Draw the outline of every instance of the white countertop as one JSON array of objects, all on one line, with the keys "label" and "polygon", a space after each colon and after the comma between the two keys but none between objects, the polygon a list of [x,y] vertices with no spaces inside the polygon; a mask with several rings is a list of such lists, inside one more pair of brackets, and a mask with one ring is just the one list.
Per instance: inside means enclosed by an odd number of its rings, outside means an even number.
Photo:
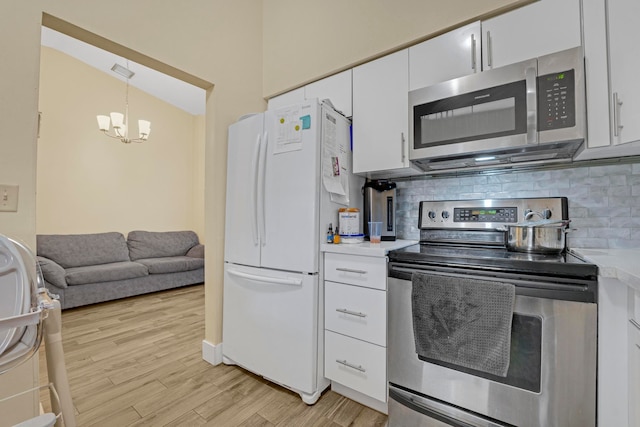
[{"label": "white countertop", "polygon": [[603,277],[616,278],[622,282],[635,289],[640,291],[640,249],[587,249],[573,248],[569,250],[584,259],[599,266],[599,275]]},{"label": "white countertop", "polygon": [[373,244],[367,241],[362,243],[321,244],[321,251],[324,252],[346,254],[379,257],[384,257],[389,251],[399,249],[418,243],[418,241],[410,240],[398,240],[394,241],[383,241],[378,244]]}]

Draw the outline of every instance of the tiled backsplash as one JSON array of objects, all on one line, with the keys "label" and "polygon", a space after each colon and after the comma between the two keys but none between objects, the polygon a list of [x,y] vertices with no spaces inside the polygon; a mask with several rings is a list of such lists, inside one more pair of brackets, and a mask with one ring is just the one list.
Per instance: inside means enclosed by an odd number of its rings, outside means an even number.
[{"label": "tiled backsplash", "polygon": [[588,166],[554,170],[519,172],[491,175],[439,178],[397,182],[397,220],[398,238],[419,240],[418,219],[418,202],[424,200],[442,200],[529,197],[567,197],[569,202],[569,215],[572,230],[567,235],[568,247],[595,248],[640,248],[640,163],[600,166]]}]

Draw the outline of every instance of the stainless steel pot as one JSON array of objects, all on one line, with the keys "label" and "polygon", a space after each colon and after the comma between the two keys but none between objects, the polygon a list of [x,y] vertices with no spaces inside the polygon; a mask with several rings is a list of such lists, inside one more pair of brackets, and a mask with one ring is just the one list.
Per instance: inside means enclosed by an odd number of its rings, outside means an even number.
[{"label": "stainless steel pot", "polygon": [[566,234],[569,230],[567,227],[569,220],[561,221],[541,221],[511,225],[506,226],[499,229],[507,232],[507,248],[512,251],[534,253],[559,254],[565,250],[566,240]]}]

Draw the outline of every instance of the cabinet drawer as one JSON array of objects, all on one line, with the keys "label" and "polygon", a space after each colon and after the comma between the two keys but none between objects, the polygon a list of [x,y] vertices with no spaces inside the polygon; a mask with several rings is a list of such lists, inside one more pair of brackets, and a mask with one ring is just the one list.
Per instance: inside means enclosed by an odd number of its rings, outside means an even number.
[{"label": "cabinet drawer", "polygon": [[332,332],[325,331],[325,374],[327,378],[385,403],[387,396],[386,358],[386,349],[382,347]]},{"label": "cabinet drawer", "polygon": [[634,320],[635,322],[640,323],[640,291],[634,289],[630,287],[628,289],[628,308],[629,318]]},{"label": "cabinet drawer", "polygon": [[325,280],[363,286],[377,289],[386,290],[386,258],[378,257],[371,257],[356,255],[347,255],[341,254],[325,253]]},{"label": "cabinet drawer", "polygon": [[356,286],[325,281],[325,328],[336,332],[386,347],[386,292],[384,291]]}]

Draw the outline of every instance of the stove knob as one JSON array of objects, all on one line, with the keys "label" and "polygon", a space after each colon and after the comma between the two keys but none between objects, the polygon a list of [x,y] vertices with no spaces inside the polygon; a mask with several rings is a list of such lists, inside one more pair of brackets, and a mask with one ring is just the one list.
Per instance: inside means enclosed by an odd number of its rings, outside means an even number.
[{"label": "stove knob", "polygon": [[444,220],[448,219],[450,215],[448,211],[444,210],[446,211],[443,211],[441,215]]},{"label": "stove knob", "polygon": [[428,212],[428,216],[431,220],[435,220],[436,216],[436,212],[434,211],[430,211]]}]

